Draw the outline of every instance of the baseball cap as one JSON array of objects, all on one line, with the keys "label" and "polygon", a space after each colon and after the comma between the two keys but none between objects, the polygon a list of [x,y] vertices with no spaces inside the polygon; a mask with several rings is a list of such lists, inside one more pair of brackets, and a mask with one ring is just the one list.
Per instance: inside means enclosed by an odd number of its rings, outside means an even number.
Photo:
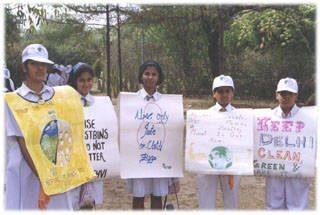
[{"label": "baseball cap", "polygon": [[282,91],[288,91],[294,93],[298,93],[298,86],[296,80],[292,78],[286,77],[288,78],[281,79],[278,84],[277,86],[277,90],[276,90],[277,92]]},{"label": "baseball cap", "polygon": [[46,49],[43,45],[39,44],[30,44],[23,50],[22,55],[22,63],[23,63],[27,60],[32,60],[49,64],[53,64],[55,63],[48,59],[48,53]]},{"label": "baseball cap", "polygon": [[234,88],[235,90],[234,85],[232,78],[229,76],[221,75],[217,77],[216,77],[213,82],[212,91],[216,90],[214,89],[216,88],[224,86],[229,86],[233,88],[234,91]]}]

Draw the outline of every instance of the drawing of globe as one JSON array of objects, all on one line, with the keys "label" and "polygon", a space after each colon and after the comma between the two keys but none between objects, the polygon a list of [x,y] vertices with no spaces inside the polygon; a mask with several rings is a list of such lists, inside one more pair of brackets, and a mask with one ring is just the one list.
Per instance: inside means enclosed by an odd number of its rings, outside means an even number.
[{"label": "drawing of globe", "polygon": [[226,169],[232,166],[233,160],[233,156],[231,151],[227,148],[222,146],[219,146],[212,149],[209,155],[209,159],[208,161],[210,165],[213,169]]},{"label": "drawing of globe", "polygon": [[57,120],[50,120],[44,128],[41,137],[40,142],[40,146],[45,157],[51,162],[56,165],[63,166],[70,162],[73,146],[73,142],[71,126],[64,120],[59,119]]}]

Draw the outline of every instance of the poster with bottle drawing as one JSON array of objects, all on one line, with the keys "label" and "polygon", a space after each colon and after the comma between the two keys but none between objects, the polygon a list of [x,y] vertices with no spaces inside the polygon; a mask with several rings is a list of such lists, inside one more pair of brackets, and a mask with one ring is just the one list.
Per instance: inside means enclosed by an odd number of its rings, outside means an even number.
[{"label": "poster with bottle drawing", "polygon": [[254,167],[255,175],[269,176],[292,177],[298,178],[301,177],[313,177],[315,173],[316,141],[316,109],[315,105],[310,107],[303,107],[292,117],[284,119],[276,116],[273,110],[269,109],[254,109],[254,139],[255,143],[254,154]]},{"label": "poster with bottle drawing", "polygon": [[120,146],[121,168],[121,178],[148,178],[171,177],[183,177],[182,168],[183,132],[184,121],[183,114],[183,110],[182,95],[174,95],[162,94],[160,101],[146,101],[137,93],[122,92],[118,95],[120,134]]},{"label": "poster with bottle drawing", "polygon": [[217,174],[240,175],[253,175],[253,128],[252,109],[237,109],[226,112],[217,112],[210,110],[191,110],[187,111],[186,128],[186,148],[185,152],[186,170],[190,172],[204,174]]}]

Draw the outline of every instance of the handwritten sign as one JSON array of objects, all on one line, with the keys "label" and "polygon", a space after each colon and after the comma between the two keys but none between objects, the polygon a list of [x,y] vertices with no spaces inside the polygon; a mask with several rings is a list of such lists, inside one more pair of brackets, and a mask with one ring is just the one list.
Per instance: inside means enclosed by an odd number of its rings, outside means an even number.
[{"label": "handwritten sign", "polygon": [[254,139],[255,143],[254,156],[254,170],[256,175],[290,177],[314,177],[316,137],[316,107],[302,107],[294,117],[287,119],[283,119],[276,117],[270,109],[258,109],[254,110]]},{"label": "handwritten sign", "polygon": [[85,138],[86,148],[93,168],[97,176],[97,180],[114,177],[120,175],[120,158],[118,146],[118,124],[115,112],[109,97],[99,97],[95,97],[95,104],[89,107],[84,107],[85,123]]},{"label": "handwritten sign", "polygon": [[186,149],[185,154],[186,166],[186,170],[191,172],[205,174],[221,174],[244,175],[253,175],[253,168],[252,164],[253,160],[253,128],[252,109],[238,109],[228,112],[215,112],[209,109],[210,110],[191,110],[187,112],[186,137]]},{"label": "handwritten sign", "polygon": [[148,178],[171,177],[182,177],[182,159],[183,137],[183,125],[184,125],[182,95],[162,95],[160,100],[156,102],[149,102],[145,101],[136,93],[132,93],[120,92],[118,99],[120,118],[120,145],[121,167],[121,178]]}]

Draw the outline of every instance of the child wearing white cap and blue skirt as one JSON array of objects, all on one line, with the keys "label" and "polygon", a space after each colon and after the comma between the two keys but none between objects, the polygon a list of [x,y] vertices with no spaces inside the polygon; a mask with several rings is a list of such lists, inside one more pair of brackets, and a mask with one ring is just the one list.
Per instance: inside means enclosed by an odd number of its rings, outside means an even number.
[{"label": "child wearing white cap and blue skirt", "polygon": [[[5,127],[6,125],[7,138],[12,138],[16,140],[16,144],[12,145],[8,154],[8,163],[6,169],[6,180],[5,203],[5,208],[8,210],[37,210],[41,209],[70,210],[73,208],[72,203],[73,201],[71,193],[68,191],[64,193],[53,195],[49,197],[43,191],[41,184],[39,180],[37,171],[26,146],[25,138],[13,114],[13,109],[12,111],[6,101],[5,118]],[[47,72],[48,65],[54,63],[48,59],[48,53],[45,47],[40,44],[31,44],[24,49],[22,53],[22,69],[27,79],[22,84],[15,92],[26,101],[35,104],[43,104],[54,96],[54,90],[43,83],[43,80]],[[33,116],[35,119],[37,116]]]},{"label": "child wearing white cap and blue skirt", "polygon": [[[309,209],[309,178],[297,178],[275,177],[266,177],[265,198],[265,206],[267,210],[278,210],[282,209],[293,210],[305,210]],[[295,79],[287,77],[288,78],[281,79],[278,83],[276,93],[276,98],[279,102],[279,106],[272,110],[274,115],[278,117],[283,119],[287,119],[291,118],[298,113],[299,109],[295,103],[298,97],[298,85]]]},{"label": "child wearing white cap and blue skirt", "polygon": [[[218,186],[219,180],[222,193],[224,208],[230,210],[238,208],[238,197],[241,179],[241,176],[223,175],[210,175],[200,174],[197,176],[198,190],[198,195],[199,209],[206,210],[211,210],[216,208],[216,197]],[[214,79],[212,88],[213,96],[217,101],[215,105],[208,110],[218,112],[220,111],[225,112],[231,111],[235,109],[230,103],[234,94],[234,84],[232,79],[230,76],[220,75]]]}]

